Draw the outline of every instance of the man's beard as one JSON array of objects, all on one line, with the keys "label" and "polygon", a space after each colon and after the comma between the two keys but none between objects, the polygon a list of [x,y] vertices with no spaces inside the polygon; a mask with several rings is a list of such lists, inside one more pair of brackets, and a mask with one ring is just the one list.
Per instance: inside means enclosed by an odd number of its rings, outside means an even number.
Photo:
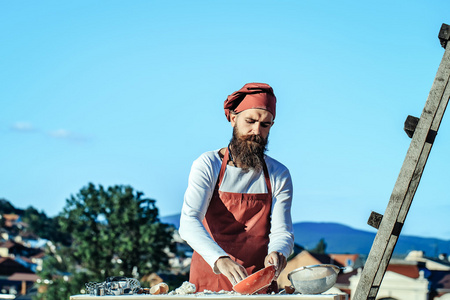
[{"label": "man's beard", "polygon": [[230,143],[231,150],[231,154],[234,162],[239,163],[241,168],[245,171],[247,171],[252,168],[259,172],[262,168],[264,160],[264,154],[267,149],[268,137],[264,138],[259,135],[239,135],[236,125],[233,130],[233,136]]}]

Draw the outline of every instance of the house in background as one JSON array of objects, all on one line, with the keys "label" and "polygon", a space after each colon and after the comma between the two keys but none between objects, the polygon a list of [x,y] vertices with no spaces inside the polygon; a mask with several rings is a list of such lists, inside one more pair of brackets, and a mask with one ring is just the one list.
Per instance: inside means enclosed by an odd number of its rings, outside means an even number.
[{"label": "house in background", "polygon": [[[377,295],[377,299],[413,300],[425,300],[434,299],[428,297],[429,293],[429,280],[425,276],[425,270],[423,270],[423,265],[416,262],[412,262],[403,260],[398,260],[392,259],[387,268]],[[350,285],[351,295],[355,293],[359,281],[361,277],[362,268],[358,268],[356,275],[349,277]]]},{"label": "house in background", "polygon": [[410,261],[421,262],[425,264],[425,268],[429,270],[440,271],[450,271],[450,262],[447,255],[442,253],[443,254],[440,254],[438,258],[435,258],[427,257],[423,251],[411,251],[405,258],[406,261]]},{"label": "house in background", "polygon": [[[385,273],[379,290],[376,299],[405,300],[450,300],[450,263],[444,254],[440,259],[425,257],[421,252],[413,251],[404,259],[391,259]],[[349,295],[349,299],[351,299],[351,295],[355,293],[364,265],[363,259],[358,254],[315,254],[304,250],[289,260],[285,269],[281,273],[278,280],[278,285],[280,289],[292,285],[287,276],[290,272],[298,268],[305,266],[321,264],[333,264],[341,267],[345,267],[339,274],[336,283],[333,288],[324,293],[344,293]]]},{"label": "house in background", "polygon": [[3,257],[10,257],[23,256],[30,257],[38,254],[43,251],[42,250],[38,248],[31,248],[26,246],[19,242],[11,240],[6,240],[8,241],[4,241],[0,242],[0,256]]},{"label": "house in background", "polygon": [[28,233],[21,232],[21,229],[27,228],[28,224],[22,222],[20,216],[16,214],[2,214],[2,221],[4,225],[0,231],[0,299],[21,295],[25,295],[39,278],[34,272],[42,268],[42,260],[45,255],[42,247],[31,247],[32,243],[36,241],[36,236]]},{"label": "house in background", "polygon": [[8,281],[16,284],[16,286],[20,286],[19,294],[24,296],[27,292],[34,284],[38,279],[41,279],[36,274],[30,273],[14,273],[14,274],[8,277]]},{"label": "house in background", "polygon": [[[5,294],[16,294],[23,290],[23,286],[22,279],[26,277],[26,283],[30,276],[37,276],[28,268],[27,268],[18,262],[13,258],[7,257],[0,257],[0,293]],[[11,282],[10,277],[16,274],[20,274],[22,276],[17,280],[14,276]],[[28,283],[31,285],[34,281]]]},{"label": "house in background", "polygon": [[346,272],[348,272],[354,269],[356,269],[364,266],[364,261],[359,254],[329,254],[330,258],[334,261],[338,262],[341,265],[346,268]]},{"label": "house in background", "polygon": [[438,258],[432,257],[427,257],[423,251],[411,251],[405,258],[406,261],[412,261],[420,263],[424,266],[425,276],[429,280],[430,299],[450,300],[450,265],[449,258],[447,254],[440,254]]}]

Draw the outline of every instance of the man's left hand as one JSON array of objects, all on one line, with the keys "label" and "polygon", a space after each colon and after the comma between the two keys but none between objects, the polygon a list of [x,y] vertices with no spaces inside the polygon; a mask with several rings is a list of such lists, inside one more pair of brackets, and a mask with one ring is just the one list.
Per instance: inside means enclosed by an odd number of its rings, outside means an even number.
[{"label": "man's left hand", "polygon": [[264,263],[265,267],[271,265],[275,266],[276,271],[274,280],[276,280],[280,274],[282,270],[286,267],[287,262],[285,257],[282,253],[273,251],[266,256]]}]

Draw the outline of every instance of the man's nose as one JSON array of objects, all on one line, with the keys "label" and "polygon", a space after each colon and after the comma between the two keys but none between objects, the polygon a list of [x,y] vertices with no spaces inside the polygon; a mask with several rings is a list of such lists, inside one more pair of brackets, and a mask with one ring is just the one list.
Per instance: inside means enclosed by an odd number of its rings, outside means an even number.
[{"label": "man's nose", "polygon": [[260,125],[259,123],[255,123],[254,125],[253,123],[252,133],[255,135],[260,135],[261,130],[260,129]]}]

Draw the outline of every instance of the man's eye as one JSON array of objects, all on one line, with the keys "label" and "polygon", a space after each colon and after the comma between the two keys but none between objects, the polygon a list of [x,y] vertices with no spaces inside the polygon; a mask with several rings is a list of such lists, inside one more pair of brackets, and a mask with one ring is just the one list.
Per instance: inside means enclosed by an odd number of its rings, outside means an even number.
[{"label": "man's eye", "polygon": [[251,124],[255,123],[255,121],[250,119],[246,120],[247,122],[247,123]]},{"label": "man's eye", "polygon": [[268,123],[261,123],[261,127],[267,128],[269,125]]}]

